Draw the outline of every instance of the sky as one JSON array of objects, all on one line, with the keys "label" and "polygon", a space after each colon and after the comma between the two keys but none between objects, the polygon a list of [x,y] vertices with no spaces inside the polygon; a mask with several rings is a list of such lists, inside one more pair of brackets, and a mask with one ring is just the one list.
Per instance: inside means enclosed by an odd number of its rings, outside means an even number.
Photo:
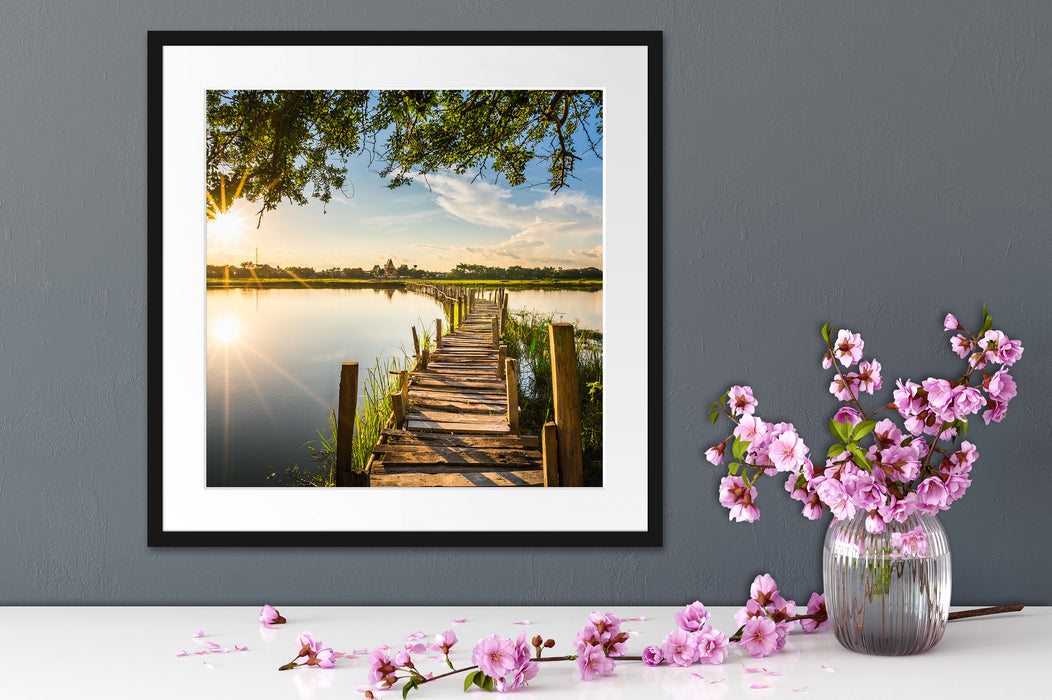
[{"label": "sky", "polygon": [[361,267],[366,270],[388,261],[437,272],[447,272],[460,263],[505,267],[603,267],[602,161],[590,153],[579,153],[583,158],[575,168],[576,179],[557,194],[550,193],[543,163],[527,171],[527,184],[509,188],[503,177],[495,184],[491,172],[486,182],[446,171],[416,178],[411,186],[388,190],[376,164],[371,171],[366,157],[354,157],[346,163],[348,172],[344,193],[335,192],[327,207],[314,200],[302,207],[286,202],[263,216],[261,226],[256,229],[258,206],[240,199],[231,209],[233,220],[207,224],[207,263],[218,265],[255,261],[258,246],[258,262],[282,267],[301,266],[322,270],[331,267]]}]

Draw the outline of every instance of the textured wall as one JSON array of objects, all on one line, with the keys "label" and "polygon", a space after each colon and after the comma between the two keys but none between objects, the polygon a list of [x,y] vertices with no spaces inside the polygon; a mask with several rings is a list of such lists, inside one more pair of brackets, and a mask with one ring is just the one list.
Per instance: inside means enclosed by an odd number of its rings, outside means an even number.
[{"label": "textured wall", "polygon": [[[777,486],[760,495],[764,516],[754,525],[730,524],[714,496],[719,474],[699,456],[717,435],[706,419],[706,405],[731,383],[752,383],[766,418],[792,420],[819,450],[822,422],[835,402],[825,391],[817,330],[825,320],[861,331],[891,379],[951,371],[940,319],[950,309],[973,327],[986,301],[998,325],[1025,342],[1026,354],[1014,372],[1021,389],[1005,423],[971,432],[982,454],[970,493],[943,517],[954,550],[954,603],[1013,601],[1051,605],[1048,495],[1052,490],[1052,465],[1047,454],[1050,324],[1052,124],[1052,8],[1045,3],[881,3],[659,2],[451,1],[387,2],[104,2],[102,10],[67,1],[7,0],[0,11],[0,603],[521,603],[739,603],[755,573],[769,570],[798,599],[820,585],[819,548],[825,527],[803,519]],[[145,374],[146,30],[147,29],[657,29],[665,31],[664,446],[665,546],[661,549],[534,550],[512,541],[508,550],[415,549],[400,541],[388,549],[232,550],[147,549],[145,545]]]}]

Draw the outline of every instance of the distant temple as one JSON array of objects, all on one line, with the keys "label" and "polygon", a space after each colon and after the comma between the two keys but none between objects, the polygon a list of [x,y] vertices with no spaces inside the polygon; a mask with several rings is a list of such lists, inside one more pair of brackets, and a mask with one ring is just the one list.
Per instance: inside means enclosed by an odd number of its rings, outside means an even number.
[{"label": "distant temple", "polygon": [[385,272],[388,276],[392,276],[396,274],[397,270],[393,263],[391,258],[389,258],[386,264],[385,268]]}]

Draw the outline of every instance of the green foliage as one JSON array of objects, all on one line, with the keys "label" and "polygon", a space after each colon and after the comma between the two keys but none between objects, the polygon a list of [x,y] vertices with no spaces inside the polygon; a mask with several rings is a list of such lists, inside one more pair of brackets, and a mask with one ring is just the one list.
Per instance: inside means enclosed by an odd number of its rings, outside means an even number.
[{"label": "green foliage", "polygon": [[[588,150],[600,158],[603,105],[602,91],[556,90],[441,90],[294,90],[290,91],[212,90],[206,95],[206,194],[209,217],[226,210],[240,196],[260,204],[259,217],[283,200],[305,205],[309,197],[327,203],[345,185],[346,166],[333,165],[363,151],[379,166],[391,189],[411,183],[414,177],[448,169],[460,174],[471,172],[483,175],[488,169],[512,186],[524,184],[527,165],[536,159],[547,162],[549,188],[554,192],[568,185],[581,152]],[[589,123],[596,124],[594,134],[589,131]]]},{"label": "green foliage", "polygon": [[482,670],[478,670],[467,674],[465,678],[464,687],[465,692],[470,689],[473,685],[487,692],[492,692],[494,688],[494,679],[488,676]]},{"label": "green foliage", "polygon": [[[522,311],[511,313],[505,328],[504,338],[508,348],[508,356],[518,360],[519,403],[522,409],[520,416],[520,428],[525,433],[539,434],[541,428],[553,415],[552,381],[548,326],[554,319],[553,315]],[[585,486],[602,486],[603,456],[602,334],[577,328],[575,334],[578,369],[578,394],[581,407],[582,441],[584,480]]]}]

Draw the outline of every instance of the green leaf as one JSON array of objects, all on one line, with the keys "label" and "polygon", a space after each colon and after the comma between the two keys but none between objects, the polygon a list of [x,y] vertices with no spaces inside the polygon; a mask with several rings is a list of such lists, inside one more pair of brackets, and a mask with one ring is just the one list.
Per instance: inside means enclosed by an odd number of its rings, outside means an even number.
[{"label": "green leaf", "polygon": [[830,341],[830,325],[831,324],[827,323],[822,326],[821,333],[823,338],[828,344]]},{"label": "green leaf", "polygon": [[855,463],[861,468],[871,471],[872,467],[865,455],[865,454],[856,444],[852,443],[847,446],[855,458]]},{"label": "green leaf", "polygon": [[981,329],[978,334],[980,338],[988,331],[992,329],[992,318],[988,313],[985,304],[983,306],[983,324]]},{"label": "green leaf", "polygon": [[903,447],[907,447],[914,440],[914,436],[910,436],[902,440],[901,446]]},{"label": "green leaf", "polygon": [[709,417],[712,424],[715,425],[720,415],[720,411],[715,411],[711,413]]},{"label": "green leaf", "polygon": [[844,445],[839,443],[836,443],[830,447],[827,453],[827,458],[834,458],[839,456],[844,453],[845,449],[846,449]]},{"label": "green leaf", "polygon": [[849,425],[830,419],[829,426],[831,434],[842,442],[846,442],[850,441],[851,429]]},{"label": "green leaf", "polygon": [[483,690],[489,692],[493,692],[494,683],[494,679],[488,676],[484,676],[485,680],[482,686]]},{"label": "green leaf", "polygon": [[465,678],[464,687],[465,693],[475,682],[477,675],[481,673],[481,671],[476,671],[468,674]]},{"label": "green leaf", "polygon": [[967,437],[969,422],[966,420],[960,420],[961,426],[961,436],[962,440],[966,439]]},{"label": "green leaf", "polygon": [[740,466],[740,464],[736,462],[732,462],[729,466],[729,474],[733,476],[737,476]]},{"label": "green leaf", "polygon": [[743,459],[746,452],[750,444],[750,442],[739,439],[735,439],[732,451],[734,457],[739,460]]},{"label": "green leaf", "polygon": [[403,700],[407,697],[409,692],[414,689],[418,687],[419,679],[414,678],[406,682],[403,688],[402,692]]},{"label": "green leaf", "polygon": [[852,440],[856,441],[872,432],[875,428],[877,422],[868,420],[864,420],[855,426],[852,432],[851,437]]}]

